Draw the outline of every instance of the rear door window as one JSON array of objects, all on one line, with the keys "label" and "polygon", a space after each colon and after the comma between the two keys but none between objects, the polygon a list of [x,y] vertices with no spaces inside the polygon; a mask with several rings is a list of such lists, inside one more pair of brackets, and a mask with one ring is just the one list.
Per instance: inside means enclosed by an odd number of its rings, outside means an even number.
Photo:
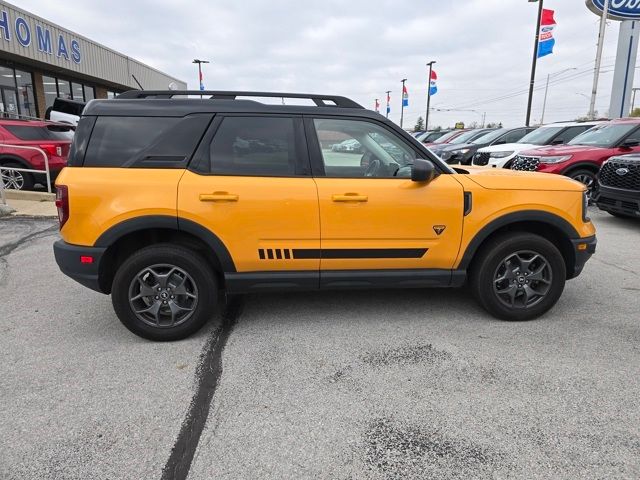
[{"label": "rear door window", "polygon": [[272,176],[291,176],[296,175],[298,154],[294,118],[280,117],[256,117],[230,116],[223,119],[212,140],[209,151],[210,172],[219,175]]},{"label": "rear door window", "polygon": [[84,166],[93,167],[184,168],[202,136],[212,116],[203,114],[184,117],[115,117],[105,116],[97,118],[85,153]]}]

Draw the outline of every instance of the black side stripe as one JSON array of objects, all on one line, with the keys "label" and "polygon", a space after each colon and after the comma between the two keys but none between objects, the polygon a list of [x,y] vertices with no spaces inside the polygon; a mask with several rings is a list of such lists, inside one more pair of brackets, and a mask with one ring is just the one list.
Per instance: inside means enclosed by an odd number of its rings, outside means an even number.
[{"label": "black side stripe", "polygon": [[380,248],[373,248],[369,249],[293,249],[293,259],[357,259],[380,258],[422,258],[428,250],[427,248],[390,248],[386,249]]}]

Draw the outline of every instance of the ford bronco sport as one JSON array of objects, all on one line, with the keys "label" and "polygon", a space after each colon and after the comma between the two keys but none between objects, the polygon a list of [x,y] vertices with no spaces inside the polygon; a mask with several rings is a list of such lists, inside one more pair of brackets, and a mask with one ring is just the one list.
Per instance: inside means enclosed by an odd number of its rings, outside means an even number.
[{"label": "ford bronco sport", "polygon": [[[474,167],[453,170],[392,122],[344,97],[277,93],[174,91],[130,91],[114,99],[89,101],[78,126],[68,164],[57,179],[57,201],[62,239],[53,246],[60,270],[85,286],[111,296],[114,309],[124,325],[139,336],[157,340],[173,340],[191,335],[210,318],[220,291],[231,293],[357,288],[456,287],[468,282],[477,301],[494,316],[508,320],[528,320],[539,316],[556,304],[566,281],[578,275],[596,247],[595,228],[587,217],[585,186],[561,176]],[[291,98],[316,105],[268,105],[246,97]],[[331,145],[353,139],[362,146],[357,152],[333,151]]]}]

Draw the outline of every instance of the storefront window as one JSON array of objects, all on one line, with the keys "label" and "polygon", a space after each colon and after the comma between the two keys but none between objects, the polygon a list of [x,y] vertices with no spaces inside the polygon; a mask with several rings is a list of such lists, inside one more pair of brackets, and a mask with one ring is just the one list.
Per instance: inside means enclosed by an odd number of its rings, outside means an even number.
[{"label": "storefront window", "polygon": [[59,79],[58,80],[58,96],[61,98],[67,99],[71,99],[72,98],[71,93],[70,82],[65,80]]},{"label": "storefront window", "polygon": [[84,93],[83,86],[82,84],[74,83],[72,81],[71,85],[73,98],[75,100],[84,101]]},{"label": "storefront window", "polygon": [[35,101],[33,78],[31,73],[19,70],[15,70],[15,75],[18,92],[18,104],[21,115],[25,115],[31,117],[37,117],[37,111]]},{"label": "storefront window", "polygon": [[56,97],[58,96],[56,79],[53,77],[43,76],[43,80],[45,97],[46,109],[52,106]]},{"label": "storefront window", "polygon": [[91,100],[95,98],[95,93],[94,88],[86,85],[84,85],[84,91],[85,101],[87,101]]},{"label": "storefront window", "polygon": [[15,87],[14,72],[12,68],[8,68],[0,65],[0,86]]}]

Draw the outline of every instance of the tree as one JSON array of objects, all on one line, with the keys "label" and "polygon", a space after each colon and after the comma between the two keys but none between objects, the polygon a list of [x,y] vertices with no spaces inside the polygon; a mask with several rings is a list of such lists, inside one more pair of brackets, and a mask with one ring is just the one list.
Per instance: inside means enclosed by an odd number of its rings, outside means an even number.
[{"label": "tree", "polygon": [[422,116],[419,116],[416,123],[415,128],[414,126],[414,131],[423,131],[424,129],[424,120]]},{"label": "tree", "polygon": [[486,124],[486,128],[501,128],[502,126],[502,122],[490,122]]},{"label": "tree", "polygon": [[630,117],[640,117],[640,108],[634,108],[632,112],[630,113]]}]

